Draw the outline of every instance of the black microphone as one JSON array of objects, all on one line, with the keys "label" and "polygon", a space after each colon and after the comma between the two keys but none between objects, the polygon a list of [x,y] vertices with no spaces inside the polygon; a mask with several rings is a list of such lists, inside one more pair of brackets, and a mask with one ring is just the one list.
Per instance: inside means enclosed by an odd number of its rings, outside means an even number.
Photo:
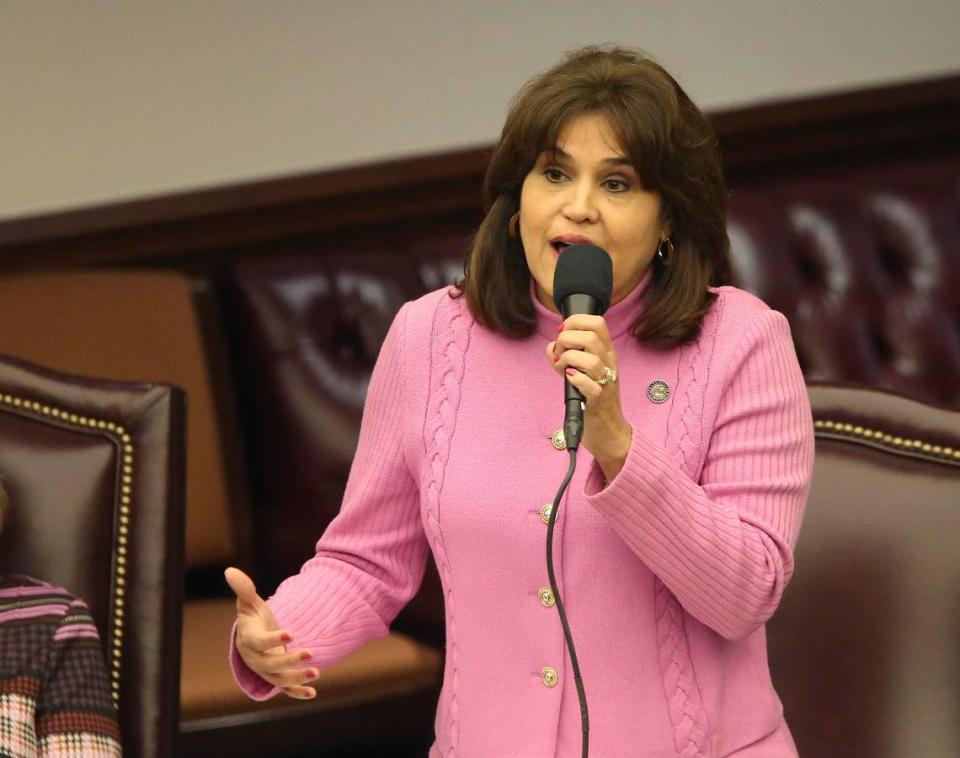
[{"label": "black microphone", "polygon": [[[559,257],[554,275],[553,292],[554,302],[565,319],[574,314],[602,315],[609,306],[613,287],[612,262],[606,251],[592,244],[574,244],[563,249]],[[583,396],[564,376],[565,402],[564,435],[567,448],[573,450],[578,448],[583,430]]]}]

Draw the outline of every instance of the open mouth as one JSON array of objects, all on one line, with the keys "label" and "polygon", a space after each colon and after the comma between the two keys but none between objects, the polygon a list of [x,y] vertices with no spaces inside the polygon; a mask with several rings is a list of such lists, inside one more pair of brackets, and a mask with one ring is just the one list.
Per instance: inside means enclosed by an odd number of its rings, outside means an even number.
[{"label": "open mouth", "polygon": [[560,234],[550,240],[550,245],[558,255],[571,245],[586,244],[594,244],[589,238],[580,235],[570,234]]}]

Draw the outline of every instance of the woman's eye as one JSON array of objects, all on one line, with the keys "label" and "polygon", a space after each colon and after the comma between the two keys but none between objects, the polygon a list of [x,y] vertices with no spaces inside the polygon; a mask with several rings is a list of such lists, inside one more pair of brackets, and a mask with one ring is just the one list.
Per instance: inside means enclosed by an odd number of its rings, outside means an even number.
[{"label": "woman's eye", "polygon": [[613,192],[626,192],[629,188],[629,183],[622,179],[610,179],[605,182],[607,189]]},{"label": "woman's eye", "polygon": [[551,182],[556,183],[561,181],[566,177],[559,169],[553,168],[546,168],[543,173],[546,179]]}]

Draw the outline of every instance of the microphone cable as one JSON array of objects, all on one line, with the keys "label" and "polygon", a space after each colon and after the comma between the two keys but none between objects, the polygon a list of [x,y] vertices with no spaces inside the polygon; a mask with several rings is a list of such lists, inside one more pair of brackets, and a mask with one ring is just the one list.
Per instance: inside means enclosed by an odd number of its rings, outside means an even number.
[{"label": "microphone cable", "polygon": [[551,589],[554,596],[571,662],[580,708],[582,735],[582,758],[588,758],[589,721],[586,697],[574,644],[561,597],[555,578],[553,559],[553,537],[555,521],[560,503],[576,469],[577,447],[568,448],[570,461],[567,473],[561,484],[553,503],[547,526],[546,549],[547,571]]}]

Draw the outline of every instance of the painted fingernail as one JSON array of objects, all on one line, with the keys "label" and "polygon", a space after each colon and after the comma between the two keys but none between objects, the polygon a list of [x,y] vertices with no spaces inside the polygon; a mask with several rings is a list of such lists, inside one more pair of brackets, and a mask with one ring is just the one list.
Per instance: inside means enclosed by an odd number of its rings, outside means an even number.
[{"label": "painted fingernail", "polygon": [[283,643],[287,643],[291,641],[291,637],[288,633],[283,633],[281,636],[281,640]]},{"label": "painted fingernail", "polygon": [[574,369],[570,367],[569,367],[565,369],[565,374],[568,376],[572,376],[576,375],[577,371]]},{"label": "painted fingernail", "polygon": [[307,661],[311,659],[312,658],[312,654],[308,651],[304,651],[301,655],[300,657],[301,661]]},{"label": "painted fingernail", "polygon": [[311,670],[306,673],[306,679],[310,680],[315,679],[317,678],[318,674],[315,670]]},{"label": "painted fingernail", "polygon": [[562,332],[564,328],[564,322],[559,322],[561,323],[557,326],[557,330],[556,330],[558,334]]}]

